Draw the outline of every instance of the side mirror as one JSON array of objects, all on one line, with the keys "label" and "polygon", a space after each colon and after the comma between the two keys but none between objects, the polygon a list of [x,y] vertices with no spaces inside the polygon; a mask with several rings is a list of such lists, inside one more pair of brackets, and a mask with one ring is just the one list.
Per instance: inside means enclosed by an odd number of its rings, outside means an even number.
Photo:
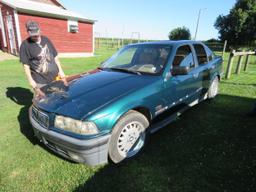
[{"label": "side mirror", "polygon": [[173,76],[182,75],[187,75],[190,71],[190,67],[178,66],[176,66],[172,68],[172,72],[171,72]]}]

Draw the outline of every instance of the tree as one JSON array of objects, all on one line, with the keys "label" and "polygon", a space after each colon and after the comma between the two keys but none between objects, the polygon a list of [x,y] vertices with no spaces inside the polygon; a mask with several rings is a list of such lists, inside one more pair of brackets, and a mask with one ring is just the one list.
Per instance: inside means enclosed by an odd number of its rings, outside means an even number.
[{"label": "tree", "polygon": [[190,40],[191,38],[191,34],[189,29],[183,26],[184,27],[179,27],[172,30],[169,34],[169,39],[172,40]]},{"label": "tree", "polygon": [[207,40],[204,42],[211,43],[220,43],[220,40],[218,39],[212,38]]},{"label": "tree", "polygon": [[228,40],[229,44],[234,46],[241,45],[248,45],[250,46],[254,44],[256,39],[256,1],[254,0],[237,0],[234,6],[230,11],[228,15],[225,16],[221,15],[218,16],[214,25],[217,30],[219,31],[220,37],[219,37],[222,41],[227,40]]}]

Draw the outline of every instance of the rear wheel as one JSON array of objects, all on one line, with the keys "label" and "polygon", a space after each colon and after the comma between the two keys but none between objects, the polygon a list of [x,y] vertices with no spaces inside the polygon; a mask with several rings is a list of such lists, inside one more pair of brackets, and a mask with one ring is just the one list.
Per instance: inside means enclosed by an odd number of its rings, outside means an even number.
[{"label": "rear wheel", "polygon": [[119,163],[125,159],[131,158],[138,154],[141,151],[145,144],[146,138],[146,129],[148,128],[149,124],[149,123],[146,117],[142,114],[136,111],[130,111],[127,113],[122,117],[120,119],[113,129],[111,139],[110,137],[109,150],[109,156],[111,160],[115,163]]},{"label": "rear wheel", "polygon": [[208,99],[212,99],[216,97],[218,95],[219,89],[219,78],[217,77],[215,77],[211,84],[211,85],[208,91]]}]

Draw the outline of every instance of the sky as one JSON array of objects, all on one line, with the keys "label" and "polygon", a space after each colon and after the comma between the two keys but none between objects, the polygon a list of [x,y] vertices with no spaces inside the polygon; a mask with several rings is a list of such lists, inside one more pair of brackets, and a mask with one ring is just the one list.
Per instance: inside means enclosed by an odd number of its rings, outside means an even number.
[{"label": "sky", "polygon": [[111,37],[126,38],[138,38],[139,34],[141,39],[158,40],[168,39],[168,35],[171,30],[177,27],[185,26],[189,28],[193,38],[195,36],[196,26],[199,10],[202,9],[197,36],[197,40],[206,40],[212,38],[218,38],[218,32],[213,26],[216,19],[220,14],[227,15],[237,0],[77,0],[73,1],[69,0],[60,0],[66,8],[72,11],[79,13],[87,18],[97,20],[94,31],[96,36],[113,38]]}]

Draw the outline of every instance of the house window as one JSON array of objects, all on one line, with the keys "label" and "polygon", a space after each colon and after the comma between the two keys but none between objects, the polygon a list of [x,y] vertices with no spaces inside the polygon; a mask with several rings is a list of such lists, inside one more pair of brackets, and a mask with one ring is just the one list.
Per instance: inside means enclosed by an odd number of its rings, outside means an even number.
[{"label": "house window", "polygon": [[68,20],[68,32],[73,33],[78,33],[79,31],[78,21]]}]

